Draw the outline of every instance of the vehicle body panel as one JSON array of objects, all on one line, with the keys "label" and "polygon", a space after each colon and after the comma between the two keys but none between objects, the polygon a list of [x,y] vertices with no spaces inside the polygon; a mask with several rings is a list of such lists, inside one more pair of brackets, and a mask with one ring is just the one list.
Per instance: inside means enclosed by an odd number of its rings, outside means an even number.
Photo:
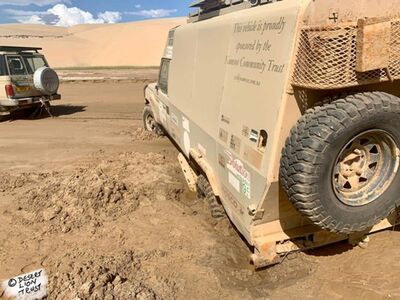
[{"label": "vehicle body panel", "polygon": [[[161,96],[155,85],[150,85],[146,97],[154,111],[158,122],[167,126],[167,131],[189,161],[193,153],[199,153],[194,160],[200,159],[208,166],[207,175],[212,173],[213,181],[209,179],[214,191],[221,200],[230,218],[249,243],[261,251],[262,243],[281,242],[288,239],[288,232],[295,237],[307,232],[319,231],[296,211],[282,191],[279,182],[279,171],[281,151],[290,131],[304,111],[322,98],[342,92],[337,90],[321,91],[300,90],[292,86],[292,79],[300,33],[304,26],[336,26],[340,22],[354,22],[364,17],[400,16],[400,0],[382,1],[361,1],[356,4],[345,0],[284,0],[221,15],[197,22],[193,22],[175,29],[171,63],[170,61],[168,96]],[[380,85],[380,90],[393,88],[393,84]],[[364,86],[363,91],[377,86]],[[332,241],[339,238],[334,236]]]}]

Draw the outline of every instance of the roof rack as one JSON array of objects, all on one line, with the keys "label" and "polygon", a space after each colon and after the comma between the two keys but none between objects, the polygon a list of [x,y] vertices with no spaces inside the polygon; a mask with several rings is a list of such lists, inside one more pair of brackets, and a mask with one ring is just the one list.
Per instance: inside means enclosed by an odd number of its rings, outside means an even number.
[{"label": "roof rack", "polygon": [[202,9],[207,6],[216,7],[218,7],[226,1],[220,0],[198,0],[194,2],[188,7],[193,8],[197,7],[201,9]]},{"label": "roof rack", "polygon": [[197,0],[190,5],[190,8],[199,8],[199,13],[205,13],[220,10],[224,8],[233,6],[244,2],[248,2],[248,0]]},{"label": "roof rack", "polygon": [[223,7],[237,4],[245,1],[241,0],[197,0],[190,5],[190,8],[193,8],[198,7],[203,10],[206,9],[220,8]]},{"label": "roof rack", "polygon": [[189,8],[198,8],[198,11],[192,12],[189,16],[189,23],[197,22],[219,16],[225,14],[244,9],[253,7],[261,4],[270,2],[275,0],[197,0],[191,4]]},{"label": "roof rack", "polygon": [[251,8],[260,5],[269,4],[274,2],[283,1],[281,0],[195,0],[190,6],[190,8],[198,8],[198,10],[189,14],[189,23],[191,23],[209,19],[215,17],[234,12],[239,10]]},{"label": "roof rack", "polygon": [[42,50],[42,48],[38,47],[28,47],[10,46],[0,46],[0,51],[18,52],[33,51],[35,51],[37,54],[39,50]]}]

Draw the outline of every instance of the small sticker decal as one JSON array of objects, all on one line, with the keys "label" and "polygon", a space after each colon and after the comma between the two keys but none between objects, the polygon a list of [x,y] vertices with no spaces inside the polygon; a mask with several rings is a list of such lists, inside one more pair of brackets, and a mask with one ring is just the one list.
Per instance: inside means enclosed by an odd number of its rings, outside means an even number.
[{"label": "small sticker decal", "polygon": [[[246,169],[242,161],[238,159],[236,159],[231,155],[233,154],[228,153],[227,169],[230,171],[228,175],[232,177],[233,175],[239,182],[239,190],[238,192],[243,194],[249,199],[251,199],[251,176],[250,172]],[[229,182],[236,190],[237,188],[236,182],[234,179],[230,178],[229,177]]]},{"label": "small sticker decal", "polygon": [[240,153],[241,145],[241,139],[237,137],[234,135],[231,136],[230,144],[230,148],[236,152],[236,153]]},{"label": "small sticker decal", "polygon": [[259,134],[257,130],[252,129],[250,135],[250,141],[255,142],[253,143],[257,143],[258,142]]},{"label": "small sticker decal", "polygon": [[228,116],[222,115],[221,116],[221,121],[227,124],[230,124],[230,118],[226,117]]},{"label": "small sticker decal", "polygon": [[242,131],[242,135],[247,138],[249,137],[249,131],[250,131],[249,127],[245,126],[243,126]]},{"label": "small sticker decal", "polygon": [[239,179],[237,179],[235,175],[234,175],[230,172],[228,172],[228,180],[232,187],[234,187],[237,192],[240,193],[241,191],[241,185]]},{"label": "small sticker decal", "polygon": [[220,128],[219,132],[219,136],[220,140],[224,142],[225,143],[227,143],[228,139],[228,132],[225,130],[221,128]]}]

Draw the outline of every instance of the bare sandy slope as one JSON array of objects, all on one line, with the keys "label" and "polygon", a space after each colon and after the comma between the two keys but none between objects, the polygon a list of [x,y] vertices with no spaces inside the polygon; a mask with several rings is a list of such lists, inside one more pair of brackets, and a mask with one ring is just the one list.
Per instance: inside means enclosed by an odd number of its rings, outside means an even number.
[{"label": "bare sandy slope", "polygon": [[352,248],[343,243],[307,253],[288,255],[279,266],[255,272],[248,258],[251,251],[226,219],[219,222],[212,220],[206,203],[188,191],[177,161],[177,152],[167,138],[156,138],[140,131],[144,83],[124,82],[71,83],[60,86],[64,99],[54,104],[55,119],[23,120],[19,119],[0,123],[0,280],[42,268],[48,272],[50,283],[50,299],[316,299],[400,299],[400,287],[398,280],[400,273],[400,232],[396,230],[373,234],[368,249]]},{"label": "bare sandy slope", "polygon": [[165,44],[168,32],[172,28],[185,23],[185,18],[172,18],[129,23],[85,25],[80,25],[69,28],[41,25],[8,24],[0,26],[0,45],[36,46],[43,47],[43,51],[53,67],[100,66],[158,66]]}]

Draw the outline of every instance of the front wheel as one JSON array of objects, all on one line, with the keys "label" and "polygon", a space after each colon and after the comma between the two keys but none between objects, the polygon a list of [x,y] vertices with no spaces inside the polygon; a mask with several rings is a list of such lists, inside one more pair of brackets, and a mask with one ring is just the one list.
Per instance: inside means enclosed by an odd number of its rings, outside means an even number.
[{"label": "front wheel", "polygon": [[143,116],[144,128],[146,130],[154,133],[159,136],[163,136],[164,135],[163,130],[162,130],[160,125],[155,120],[153,112],[150,106],[148,105],[146,105],[143,112]]},{"label": "front wheel", "polygon": [[367,230],[392,213],[400,203],[400,174],[399,170],[400,158],[400,98],[381,92],[372,92],[352,95],[325,105],[311,109],[300,119],[287,141],[282,156],[280,176],[282,185],[292,203],[303,215],[322,228],[337,233],[349,233]]}]

